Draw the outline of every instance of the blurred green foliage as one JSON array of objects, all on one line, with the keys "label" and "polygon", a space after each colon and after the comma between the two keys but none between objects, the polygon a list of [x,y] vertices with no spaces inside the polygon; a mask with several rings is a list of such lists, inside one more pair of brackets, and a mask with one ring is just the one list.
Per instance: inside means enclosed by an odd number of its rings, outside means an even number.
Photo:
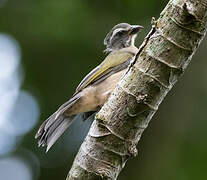
[{"label": "blurred green foliage", "polygon": [[[87,126],[83,125],[82,128],[87,127],[74,135],[77,125],[68,130],[74,136],[72,151],[65,150],[62,146],[69,146],[70,142],[65,138],[63,143],[57,143],[48,154],[37,148],[34,135],[40,123],[56,110],[63,102],[70,98],[81,79],[93,68],[103,60],[104,56],[103,52],[104,48],[103,43],[103,39],[112,26],[121,22],[127,22],[133,24],[139,24],[145,26],[145,30],[138,35],[138,45],[142,40],[150,28],[151,16],[159,17],[159,14],[168,2],[166,1],[146,0],[107,0],[103,1],[87,0],[9,0],[1,3],[0,14],[0,32],[6,33],[11,35],[19,42],[22,52],[22,59],[25,75],[25,80],[22,89],[28,90],[35,96],[39,103],[41,112],[39,123],[33,131],[26,135],[23,141],[18,147],[15,153],[20,153],[21,148],[24,147],[34,152],[40,161],[41,168],[39,180],[54,179],[63,179],[65,178],[81,142],[75,139],[79,139],[80,133],[82,139],[87,132],[89,121]],[[120,176],[119,180],[133,180],[137,179],[142,180],[160,180],[164,179],[173,180],[182,180],[207,179],[206,169],[207,151],[207,133],[206,129],[207,125],[206,117],[207,97],[207,89],[206,50],[207,40],[205,39],[184,76],[176,86],[169,94],[163,103],[144,134],[138,147],[139,151],[139,156],[129,161]]]}]

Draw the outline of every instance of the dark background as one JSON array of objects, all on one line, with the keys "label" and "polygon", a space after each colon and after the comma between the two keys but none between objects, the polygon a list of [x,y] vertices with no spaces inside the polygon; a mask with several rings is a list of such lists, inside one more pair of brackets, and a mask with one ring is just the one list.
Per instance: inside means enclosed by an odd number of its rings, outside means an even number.
[{"label": "dark background", "polygon": [[[0,0],[0,179],[13,180],[47,180],[64,179],[83,140],[90,126],[91,121],[83,122],[77,119],[63,136],[46,155],[43,149],[38,148],[34,136],[40,124],[63,103],[70,98],[78,84],[86,74],[104,59],[104,49],[103,40],[108,31],[117,23],[124,22],[143,25],[145,28],[138,36],[136,44],[139,45],[149,30],[152,15],[157,18],[168,1],[148,0],[106,0],[102,1],[84,0]],[[145,132],[138,146],[139,156],[129,161],[119,177],[120,180],[166,180],[182,180],[207,179],[207,140],[207,121],[206,117],[207,109],[207,72],[206,51],[207,41],[205,38],[185,74],[168,95]]]}]

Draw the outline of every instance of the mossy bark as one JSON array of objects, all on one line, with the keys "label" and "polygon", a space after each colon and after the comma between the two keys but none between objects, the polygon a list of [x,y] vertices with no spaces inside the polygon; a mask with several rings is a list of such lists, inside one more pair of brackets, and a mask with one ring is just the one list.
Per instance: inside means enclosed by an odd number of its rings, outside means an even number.
[{"label": "mossy bark", "polygon": [[206,31],[207,13],[207,0],[171,0],[167,5],[161,14],[153,30],[144,41],[134,64],[130,68],[128,72],[118,84],[107,102],[97,114],[87,136],[82,144],[71,169],[68,175],[67,180],[81,179],[85,180],[104,179],[117,179],[120,172],[129,158],[137,155],[137,151],[136,146],[143,132],[147,127],[149,122],[168,92],[174,85],[182,74],[189,63],[193,55],[204,37]]}]

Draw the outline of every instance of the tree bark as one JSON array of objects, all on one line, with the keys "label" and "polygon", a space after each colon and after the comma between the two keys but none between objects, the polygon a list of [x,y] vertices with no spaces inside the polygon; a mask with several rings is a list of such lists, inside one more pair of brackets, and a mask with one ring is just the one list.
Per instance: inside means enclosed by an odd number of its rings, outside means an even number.
[{"label": "tree bark", "polygon": [[67,180],[81,179],[85,180],[104,179],[116,179],[128,159],[137,155],[137,151],[136,146],[143,132],[147,127],[149,122],[158,108],[165,96],[174,85],[187,67],[204,36],[206,32],[207,16],[207,0],[171,0],[167,5],[160,15],[160,17],[157,21],[141,46],[135,60],[130,67],[127,73],[117,85],[114,91],[111,95],[109,99],[97,114],[88,134],[80,148],[80,149],[68,174]]}]

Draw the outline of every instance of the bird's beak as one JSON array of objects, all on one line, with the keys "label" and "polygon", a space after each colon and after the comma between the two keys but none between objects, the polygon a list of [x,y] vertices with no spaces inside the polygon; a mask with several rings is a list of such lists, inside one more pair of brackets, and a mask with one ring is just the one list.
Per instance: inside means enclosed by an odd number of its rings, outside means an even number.
[{"label": "bird's beak", "polygon": [[129,33],[131,35],[132,35],[137,33],[145,27],[138,25],[137,25],[132,25],[130,30]]}]

